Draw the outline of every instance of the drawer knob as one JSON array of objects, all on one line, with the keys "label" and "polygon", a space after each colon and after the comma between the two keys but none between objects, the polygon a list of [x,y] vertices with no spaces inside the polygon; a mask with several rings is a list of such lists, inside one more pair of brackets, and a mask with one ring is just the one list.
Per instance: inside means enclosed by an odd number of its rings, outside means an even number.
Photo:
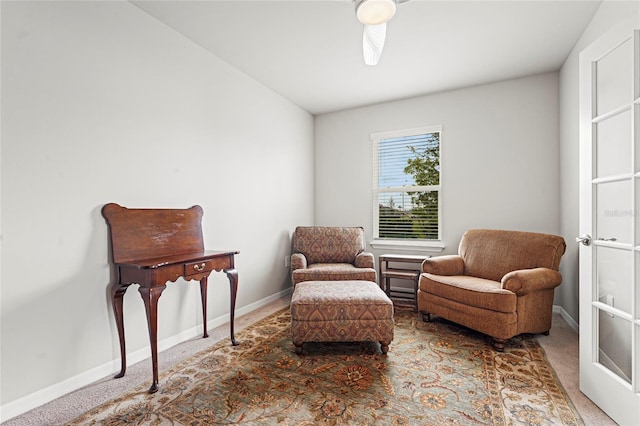
[{"label": "drawer knob", "polygon": [[199,265],[193,265],[194,269],[197,271],[203,271],[206,265],[207,264],[203,263]]}]

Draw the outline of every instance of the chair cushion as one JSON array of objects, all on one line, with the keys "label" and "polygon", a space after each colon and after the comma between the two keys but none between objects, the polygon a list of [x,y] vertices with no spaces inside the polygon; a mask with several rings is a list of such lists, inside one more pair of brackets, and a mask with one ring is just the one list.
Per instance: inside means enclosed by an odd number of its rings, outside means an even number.
[{"label": "chair cushion", "polygon": [[310,265],[305,269],[300,269],[292,271],[292,279],[294,284],[300,283],[304,281],[336,281],[353,280],[370,281],[375,282],[377,277],[375,269],[371,268],[360,268],[356,267],[352,264],[340,263],[324,263],[322,264],[314,264]]},{"label": "chair cushion", "polygon": [[446,299],[455,301],[462,304],[495,311],[509,313],[516,311],[517,297],[515,293],[501,288],[501,282],[474,277],[464,276],[441,276],[428,273],[423,273],[420,278],[419,287],[420,290]]},{"label": "chair cushion", "polygon": [[321,263],[349,263],[354,264],[357,254],[364,251],[364,229],[361,227],[320,227],[313,226],[309,227],[297,227],[294,233],[293,240],[293,251],[304,254],[307,259],[308,264]]},{"label": "chair cushion", "polygon": [[375,282],[364,281],[313,281],[309,282],[302,282],[296,285],[291,301],[291,319],[307,321],[338,321],[342,320],[375,321],[393,318],[393,305],[391,301]]}]

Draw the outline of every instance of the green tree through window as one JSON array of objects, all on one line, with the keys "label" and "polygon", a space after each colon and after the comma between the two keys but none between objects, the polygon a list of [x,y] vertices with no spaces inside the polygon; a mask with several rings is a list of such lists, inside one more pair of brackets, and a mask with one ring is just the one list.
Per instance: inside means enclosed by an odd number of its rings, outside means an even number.
[{"label": "green tree through window", "polygon": [[374,188],[378,206],[376,238],[383,239],[407,239],[440,240],[440,133],[439,129],[435,131],[414,133],[398,136],[376,139],[377,184]]}]

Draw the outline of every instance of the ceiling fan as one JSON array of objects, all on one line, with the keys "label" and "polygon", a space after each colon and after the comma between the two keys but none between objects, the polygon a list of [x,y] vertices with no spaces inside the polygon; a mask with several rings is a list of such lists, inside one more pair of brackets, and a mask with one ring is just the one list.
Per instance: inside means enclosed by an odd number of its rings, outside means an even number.
[{"label": "ceiling fan", "polygon": [[386,35],[386,23],[395,15],[398,4],[405,2],[409,0],[354,0],[356,13],[358,20],[364,24],[363,41],[363,54],[366,65],[376,65],[380,58],[384,46]]}]

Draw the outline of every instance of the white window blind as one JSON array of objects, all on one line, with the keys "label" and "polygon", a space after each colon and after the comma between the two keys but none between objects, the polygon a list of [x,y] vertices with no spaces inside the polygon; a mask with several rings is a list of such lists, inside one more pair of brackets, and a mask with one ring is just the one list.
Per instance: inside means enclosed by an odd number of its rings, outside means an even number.
[{"label": "white window blind", "polygon": [[426,240],[430,241],[441,240],[441,180],[440,159],[441,127],[436,127],[426,128],[376,134],[372,135],[374,146],[374,238],[384,240]]}]

